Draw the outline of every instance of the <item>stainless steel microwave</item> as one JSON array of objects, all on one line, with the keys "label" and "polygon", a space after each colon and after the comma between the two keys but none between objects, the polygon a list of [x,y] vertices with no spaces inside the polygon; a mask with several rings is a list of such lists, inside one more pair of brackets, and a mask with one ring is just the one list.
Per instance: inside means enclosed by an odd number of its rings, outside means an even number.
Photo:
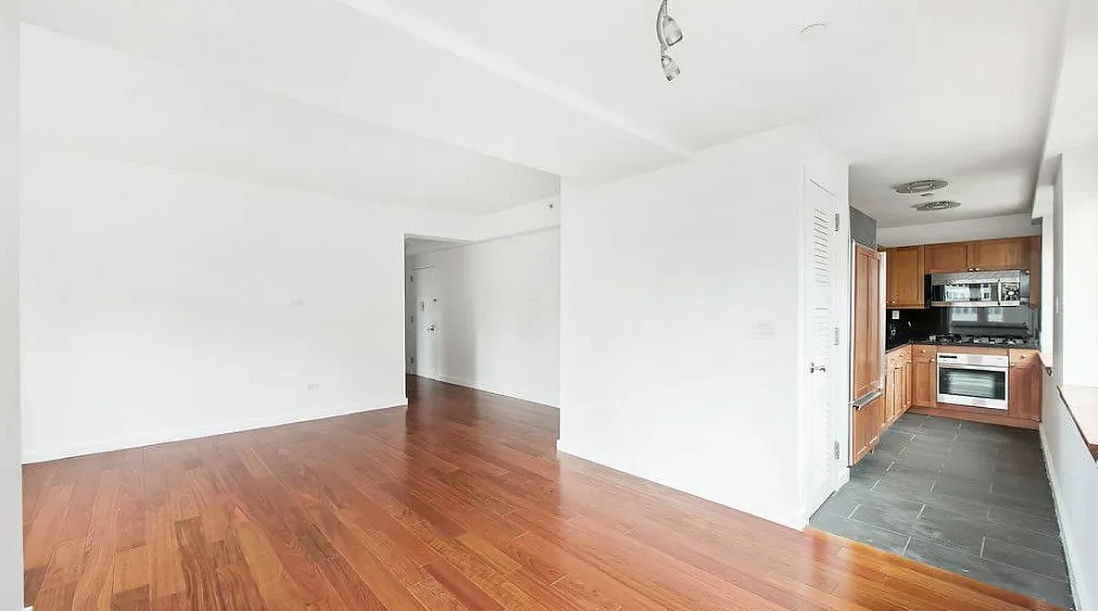
[{"label": "stainless steel microwave", "polygon": [[1009,271],[937,274],[931,275],[931,305],[938,307],[987,307],[1018,306],[1028,301],[1029,285],[1029,272],[1013,270]]}]

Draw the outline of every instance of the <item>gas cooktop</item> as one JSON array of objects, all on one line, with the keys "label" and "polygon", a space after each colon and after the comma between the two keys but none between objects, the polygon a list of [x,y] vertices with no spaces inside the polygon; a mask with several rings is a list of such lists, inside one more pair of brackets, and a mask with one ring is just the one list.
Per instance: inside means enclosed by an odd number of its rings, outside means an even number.
[{"label": "gas cooktop", "polygon": [[1035,343],[1032,339],[1015,337],[977,335],[947,334],[937,336],[932,338],[935,342],[941,345],[974,345],[979,346],[983,345],[992,346],[1015,347],[1033,347]]}]

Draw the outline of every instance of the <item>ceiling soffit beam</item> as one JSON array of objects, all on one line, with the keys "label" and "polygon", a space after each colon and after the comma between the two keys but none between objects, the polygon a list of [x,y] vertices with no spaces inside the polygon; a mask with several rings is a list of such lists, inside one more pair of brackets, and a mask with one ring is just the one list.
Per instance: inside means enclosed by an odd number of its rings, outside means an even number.
[{"label": "ceiling soffit beam", "polygon": [[383,0],[337,0],[342,3],[424,42],[510,80],[575,110],[661,148],[670,153],[684,159],[693,155],[690,148],[668,136],[648,129],[632,122],[591,100],[580,93],[531,73],[474,43],[464,36],[414,15],[408,11],[391,5]]},{"label": "ceiling soffit beam", "polygon": [[1058,34],[1059,46],[1057,50],[1054,69],[1050,73],[1051,86],[1049,89],[1050,95],[1045,106],[1047,110],[1043,120],[1042,140],[1040,144],[1036,170],[1037,174],[1031,196],[1032,206],[1037,207],[1038,188],[1042,185],[1050,184],[1054,175],[1048,172],[1058,170],[1058,157],[1054,162],[1050,157],[1057,156],[1059,151],[1049,151],[1049,140],[1051,136],[1057,108],[1061,94],[1061,84],[1069,38],[1068,20],[1071,13],[1072,0],[1068,0],[1061,3],[1061,14],[1058,23]]}]

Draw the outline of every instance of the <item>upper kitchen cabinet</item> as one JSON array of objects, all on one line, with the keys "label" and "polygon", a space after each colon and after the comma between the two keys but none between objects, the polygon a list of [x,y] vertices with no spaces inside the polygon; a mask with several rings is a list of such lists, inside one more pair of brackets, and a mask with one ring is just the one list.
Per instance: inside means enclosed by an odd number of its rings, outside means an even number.
[{"label": "upper kitchen cabinet", "polygon": [[922,246],[912,246],[885,249],[887,259],[886,263],[887,271],[886,304],[889,309],[914,309],[926,307],[925,295],[924,268],[924,250]]},{"label": "upper kitchen cabinet", "polygon": [[929,274],[963,272],[970,271],[969,258],[969,243],[953,243],[951,244],[938,244],[925,246],[925,273]]},{"label": "upper kitchen cabinet", "polygon": [[1012,239],[988,240],[969,243],[969,267],[974,271],[1017,270],[1029,268],[1030,238],[1016,238]]},{"label": "upper kitchen cabinet", "polygon": [[979,271],[1022,270],[1030,268],[1032,238],[1025,237],[968,242],[925,245],[925,273],[930,274]]}]

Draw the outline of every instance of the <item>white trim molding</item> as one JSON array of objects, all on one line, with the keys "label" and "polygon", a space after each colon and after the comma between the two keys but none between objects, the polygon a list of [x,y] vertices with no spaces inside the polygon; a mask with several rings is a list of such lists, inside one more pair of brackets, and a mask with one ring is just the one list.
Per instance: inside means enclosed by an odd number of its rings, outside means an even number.
[{"label": "white trim molding", "polygon": [[407,398],[399,398],[375,403],[333,407],[303,418],[295,414],[286,414],[249,420],[228,427],[218,424],[211,424],[184,430],[162,431],[150,432],[75,445],[42,449],[23,453],[22,460],[23,464],[29,464],[106,452],[235,433],[284,425],[325,419],[334,417],[385,409],[406,407],[408,403]]}]

